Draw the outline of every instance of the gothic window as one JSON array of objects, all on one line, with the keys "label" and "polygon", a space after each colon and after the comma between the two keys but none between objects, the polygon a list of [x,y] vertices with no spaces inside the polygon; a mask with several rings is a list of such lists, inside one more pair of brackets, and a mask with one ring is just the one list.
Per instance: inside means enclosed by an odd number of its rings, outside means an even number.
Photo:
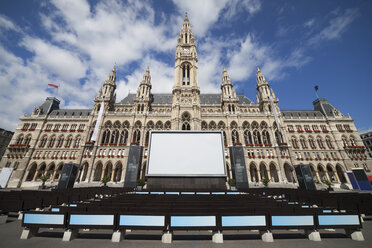
[{"label": "gothic window", "polygon": [[29,128],[30,124],[29,123],[25,123],[22,128],[22,130],[27,130]]},{"label": "gothic window", "polygon": [[252,136],[250,131],[246,129],[244,132],[244,138],[245,144],[251,144],[249,145],[253,144],[252,140]]},{"label": "gothic window", "polygon": [[263,130],[262,133],[262,135],[263,143],[267,145],[267,144],[271,144],[270,136],[267,130]]},{"label": "gothic window", "polygon": [[136,129],[133,134],[133,137],[132,142],[139,143],[140,141],[141,131],[138,129]]},{"label": "gothic window", "polygon": [[242,126],[244,130],[245,129],[249,129],[250,128],[250,124],[246,121],[244,121]]},{"label": "gothic window", "polygon": [[304,137],[300,137],[301,148],[302,147],[304,149],[308,148],[307,147],[306,141]]},{"label": "gothic window", "polygon": [[157,121],[159,122],[156,122],[156,129],[158,130],[162,130],[163,128],[163,123],[161,121]]},{"label": "gothic window", "polygon": [[329,149],[333,149],[333,147],[331,139],[328,135],[326,138],[326,143]]},{"label": "gothic window", "polygon": [[259,126],[257,122],[256,121],[252,122],[252,126],[251,124],[252,128],[253,129],[258,129]]},{"label": "gothic window", "polygon": [[326,125],[320,125],[320,126],[322,130],[323,131],[327,131],[327,129]]},{"label": "gothic window", "polygon": [[203,121],[202,120],[201,127],[202,130],[207,130],[208,126],[207,127],[207,122]]},{"label": "gothic window", "polygon": [[312,125],[313,131],[319,131],[318,125]]},{"label": "gothic window", "polygon": [[344,128],[345,130],[350,131],[351,131],[350,125],[346,124],[345,123]]},{"label": "gothic window", "polygon": [[147,131],[145,137],[145,144],[148,144],[149,140],[149,131]]},{"label": "gothic window", "polygon": [[190,65],[188,64],[183,64],[182,67],[182,85],[190,85]]},{"label": "gothic window", "polygon": [[260,134],[258,130],[254,130],[253,133],[253,137],[254,143],[255,145],[260,144],[262,144],[261,139],[261,138]]},{"label": "gothic window", "polygon": [[70,136],[72,135],[68,136],[66,140],[65,147],[70,147],[72,142],[72,136]]},{"label": "gothic window", "polygon": [[182,118],[182,130],[191,130],[190,123],[189,123],[191,118],[190,114],[188,112],[184,112],[186,113],[183,113],[181,120]]},{"label": "gothic window", "polygon": [[32,138],[30,134],[28,135],[27,135],[24,142],[26,146],[30,144],[31,141],[31,137]]},{"label": "gothic window", "polygon": [[119,143],[122,144],[126,144],[128,139],[128,130],[126,129],[122,131],[121,131]]},{"label": "gothic window", "polygon": [[137,121],[134,126],[136,127],[134,128],[141,128],[142,126],[141,122],[139,121]]},{"label": "gothic window", "polygon": [[130,125],[131,124],[127,121],[124,121],[122,125],[123,128],[128,129],[129,129]]},{"label": "gothic window", "polygon": [[231,129],[235,129],[238,128],[238,124],[234,121],[232,121],[230,125]]},{"label": "gothic window", "polygon": [[48,146],[51,147],[53,147],[56,139],[54,135],[50,138]]},{"label": "gothic window", "polygon": [[296,125],[296,129],[298,132],[302,132],[303,130],[302,131],[302,126],[300,125]]},{"label": "gothic window", "polygon": [[260,125],[261,129],[266,129],[268,126],[266,122],[264,121],[262,121]]},{"label": "gothic window", "polygon": [[316,147],[314,139],[310,136],[309,139],[309,144],[312,149],[315,149]]},{"label": "gothic window", "polygon": [[69,125],[68,124],[64,124],[62,128],[62,130],[67,130]]},{"label": "gothic window", "polygon": [[32,130],[36,129],[37,125],[37,123],[32,123],[31,126],[30,130],[31,128]]},{"label": "gothic window", "polygon": [[310,126],[308,125],[304,125],[304,130],[306,131],[310,131]]},{"label": "gothic window", "polygon": [[238,143],[239,143],[239,136],[238,131],[234,129],[233,131],[232,129],[232,142],[233,144]]},{"label": "gothic window", "polygon": [[288,131],[291,131],[289,132],[294,131],[293,126],[294,125],[288,125],[287,128],[288,126]]},{"label": "gothic window", "polygon": [[51,129],[53,125],[51,124],[47,124],[46,127],[47,130],[51,130]]},{"label": "gothic window", "polygon": [[105,144],[109,143],[110,135],[110,131],[111,130],[107,129],[103,132],[102,139],[101,143]]},{"label": "gothic window", "polygon": [[56,131],[58,131],[59,130],[61,125],[59,124],[55,124],[54,129]]},{"label": "gothic window", "polygon": [[291,140],[293,148],[298,149],[299,148],[297,139],[295,138],[297,137],[292,136]]},{"label": "gothic window", "polygon": [[24,138],[23,134],[22,134],[18,136],[16,140],[16,144],[22,144]]},{"label": "gothic window", "polygon": [[356,146],[356,142],[354,137],[352,135],[350,138],[350,142],[351,146]]},{"label": "gothic window", "polygon": [[216,128],[216,123],[213,121],[212,120],[209,124],[209,129],[211,130],[215,130]]},{"label": "gothic window", "polygon": [[77,126],[77,124],[72,124],[70,130],[76,130]]},{"label": "gothic window", "polygon": [[[79,130],[84,130],[85,126],[85,124],[80,124],[79,126]],[[120,123],[119,122],[119,124],[120,124]]]},{"label": "gothic window", "polygon": [[39,146],[40,147],[44,147],[46,145],[47,141],[47,137],[45,134],[41,139]]},{"label": "gothic window", "polygon": [[74,143],[75,148],[78,148],[80,146],[81,138],[82,137],[78,136],[75,138],[75,145]]},{"label": "gothic window", "polygon": [[113,144],[117,145],[116,144],[118,143],[119,135],[119,131],[120,130],[116,129],[112,132],[111,140],[110,143]]},{"label": "gothic window", "polygon": [[320,148],[323,149],[325,148],[324,145],[323,141],[321,137],[317,137],[317,142]]},{"label": "gothic window", "polygon": [[166,121],[164,125],[164,129],[166,130],[170,130],[171,128],[171,122],[170,121]]},{"label": "gothic window", "polygon": [[218,124],[218,128],[222,130],[225,129],[226,126],[224,122],[220,121]]}]

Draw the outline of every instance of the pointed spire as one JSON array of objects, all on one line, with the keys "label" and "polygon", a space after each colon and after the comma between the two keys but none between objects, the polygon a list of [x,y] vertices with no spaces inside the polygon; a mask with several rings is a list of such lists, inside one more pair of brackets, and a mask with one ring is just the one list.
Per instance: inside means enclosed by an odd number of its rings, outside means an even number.
[{"label": "pointed spire", "polygon": [[110,73],[107,80],[106,79],[105,85],[106,83],[115,85],[116,77],[116,65],[114,65],[113,68]]},{"label": "pointed spire", "polygon": [[256,81],[257,79],[257,84],[262,84],[266,82],[265,77],[261,71],[258,65],[257,68],[257,74]]},{"label": "pointed spire", "polygon": [[151,80],[150,71],[149,67],[147,67],[145,72],[143,76],[143,80],[142,80],[141,84],[144,84],[151,85]]},{"label": "pointed spire", "polygon": [[228,84],[232,84],[230,80],[229,74],[228,73],[225,67],[224,66],[222,77],[222,85]]}]

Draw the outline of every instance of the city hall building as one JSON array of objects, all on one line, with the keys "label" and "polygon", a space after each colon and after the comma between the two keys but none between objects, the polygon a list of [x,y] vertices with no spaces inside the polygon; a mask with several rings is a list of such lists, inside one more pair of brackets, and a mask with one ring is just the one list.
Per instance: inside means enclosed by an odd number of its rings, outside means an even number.
[{"label": "city hall building", "polygon": [[[264,178],[270,179],[271,184],[279,183],[297,184],[293,165],[302,164],[309,164],[315,181],[322,183],[329,181],[336,185],[349,182],[346,172],[356,167],[363,168],[369,175],[372,164],[351,117],[344,115],[324,98],[313,101],[314,110],[283,110],[279,108],[279,101],[261,70],[257,67],[257,101],[253,102],[244,95],[236,93],[226,69],[221,70],[220,94],[202,94],[198,84],[198,59],[195,39],[186,16],[177,40],[174,68],[175,72],[174,85],[170,93],[158,94],[151,94],[153,85],[149,68],[145,71],[136,94],[130,94],[116,103],[116,71],[114,67],[95,98],[93,109],[59,109],[59,99],[49,97],[31,113],[22,116],[12,139],[1,160],[0,168],[9,167],[13,169],[7,188],[41,186],[40,178],[43,174],[50,176],[47,184],[55,184],[60,178],[63,165],[67,163],[74,163],[80,165],[77,182],[86,185],[97,185],[103,177],[109,176],[112,182],[119,184],[124,182],[130,146],[142,146],[144,150],[139,178],[146,179],[145,175],[149,134],[150,130],[221,130],[223,134],[227,173],[227,180],[232,177],[229,146],[243,146],[247,179],[253,184],[259,182]],[[93,135],[95,129],[99,131]]]}]

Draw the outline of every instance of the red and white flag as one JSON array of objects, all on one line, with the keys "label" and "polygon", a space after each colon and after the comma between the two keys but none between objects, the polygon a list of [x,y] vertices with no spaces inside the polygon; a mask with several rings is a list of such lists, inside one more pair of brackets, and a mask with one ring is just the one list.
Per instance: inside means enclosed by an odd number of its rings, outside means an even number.
[{"label": "red and white flag", "polygon": [[48,84],[49,87],[58,89],[59,86],[55,84],[50,84],[52,83]]}]

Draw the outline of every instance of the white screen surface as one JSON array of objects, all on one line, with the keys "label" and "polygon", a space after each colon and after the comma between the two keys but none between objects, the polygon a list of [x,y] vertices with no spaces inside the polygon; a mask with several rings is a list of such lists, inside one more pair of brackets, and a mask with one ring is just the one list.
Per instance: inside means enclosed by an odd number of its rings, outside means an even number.
[{"label": "white screen surface", "polygon": [[165,132],[156,131],[151,132],[147,170],[147,176],[226,176],[222,132]]}]

